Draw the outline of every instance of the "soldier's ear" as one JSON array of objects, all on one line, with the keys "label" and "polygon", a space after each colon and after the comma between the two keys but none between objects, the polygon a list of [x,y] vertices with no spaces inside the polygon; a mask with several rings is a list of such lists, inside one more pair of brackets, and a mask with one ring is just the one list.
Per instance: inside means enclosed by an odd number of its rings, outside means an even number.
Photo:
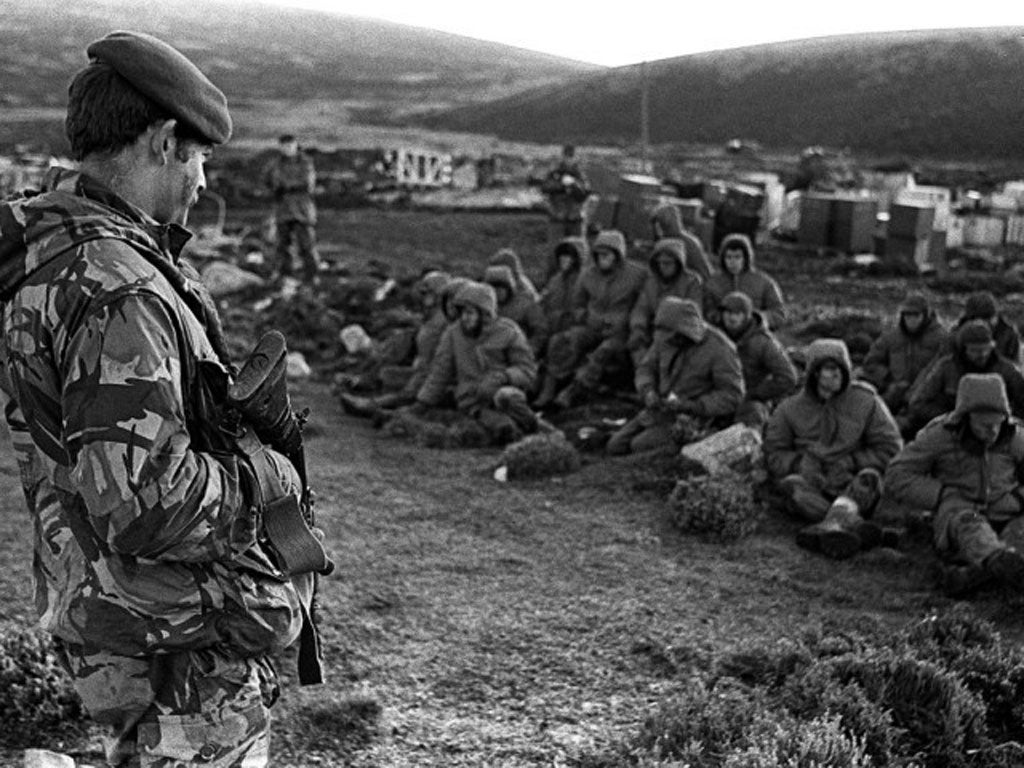
[{"label": "soldier's ear", "polygon": [[150,134],[150,150],[154,157],[158,158],[160,166],[166,164],[171,154],[175,151],[177,139],[175,132],[177,120],[171,119],[155,123]]}]

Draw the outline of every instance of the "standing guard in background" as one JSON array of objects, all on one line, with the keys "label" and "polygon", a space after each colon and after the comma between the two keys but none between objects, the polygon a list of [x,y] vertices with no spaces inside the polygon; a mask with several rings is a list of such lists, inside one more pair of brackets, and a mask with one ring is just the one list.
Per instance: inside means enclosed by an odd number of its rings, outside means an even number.
[{"label": "standing guard in background", "polygon": [[589,184],[575,157],[575,147],[569,143],[563,146],[560,161],[547,175],[540,187],[547,199],[551,228],[552,241],[568,236],[583,236],[585,229],[584,204],[590,194]]},{"label": "standing guard in background", "polygon": [[297,248],[302,265],[302,276],[305,283],[310,286],[316,285],[321,265],[316,243],[317,210],[313,196],[316,185],[316,173],[312,158],[300,150],[296,136],[285,134],[278,139],[278,150],[265,167],[263,176],[264,184],[273,197],[275,205],[277,275],[281,278],[291,278],[295,273],[293,247]]}]

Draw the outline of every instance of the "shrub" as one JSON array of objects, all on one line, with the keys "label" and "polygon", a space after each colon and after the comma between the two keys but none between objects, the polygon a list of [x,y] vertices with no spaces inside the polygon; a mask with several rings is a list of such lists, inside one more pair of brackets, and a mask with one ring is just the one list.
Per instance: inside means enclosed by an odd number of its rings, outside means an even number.
[{"label": "shrub", "polygon": [[4,724],[0,732],[0,743],[13,747],[37,746],[78,731],[83,727],[86,716],[80,700],[69,679],[58,662],[49,637],[33,630],[7,633],[0,640],[0,723]]},{"label": "shrub", "polygon": [[841,724],[839,718],[834,716],[825,716],[780,729],[751,747],[728,756],[722,764],[722,768],[870,768],[875,764],[867,753],[862,739],[850,734]]},{"label": "shrub", "polygon": [[773,715],[759,692],[726,682],[712,689],[700,683],[694,683],[685,695],[672,699],[646,720],[637,739],[638,746],[652,752],[659,758],[673,758],[697,768],[711,768],[721,764],[721,756],[747,748],[759,736],[773,732],[777,726]]},{"label": "shrub", "polygon": [[779,686],[788,678],[797,672],[807,668],[813,659],[807,649],[796,643],[785,639],[769,647],[761,643],[751,643],[725,655],[718,663],[717,670],[721,675],[735,678],[747,684],[772,688]]},{"label": "shrub", "polygon": [[891,710],[894,724],[907,730],[906,751],[911,754],[919,752],[940,764],[955,765],[964,763],[960,757],[970,749],[982,746],[985,741],[984,725],[985,715],[985,704],[967,689],[955,675],[929,662],[923,662],[908,656],[894,660],[889,666],[882,704]]},{"label": "shrub", "polygon": [[750,483],[744,476],[729,472],[711,476],[692,476],[679,481],[670,495],[671,520],[681,531],[703,534],[719,541],[736,541],[753,533],[757,528],[763,511],[759,502],[755,500],[753,489]]},{"label": "shrub", "polygon": [[578,452],[568,441],[562,433],[555,432],[528,436],[506,447],[502,456],[502,463],[507,466],[509,479],[531,479],[566,474],[576,471],[580,466],[580,458]]}]

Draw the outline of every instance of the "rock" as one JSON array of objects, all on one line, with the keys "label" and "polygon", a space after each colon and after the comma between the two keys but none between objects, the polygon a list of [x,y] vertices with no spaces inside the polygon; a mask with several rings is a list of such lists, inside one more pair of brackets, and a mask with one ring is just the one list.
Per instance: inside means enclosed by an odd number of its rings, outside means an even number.
[{"label": "rock", "polygon": [[339,332],[339,337],[345,347],[348,354],[356,354],[360,352],[366,352],[371,350],[373,346],[373,341],[361,325],[353,324],[345,327]]},{"label": "rock", "polygon": [[256,288],[265,288],[266,284],[265,280],[257,275],[225,261],[213,261],[201,272],[201,278],[213,297],[221,297]]},{"label": "rock", "polygon": [[24,768],[75,768],[75,760],[70,756],[60,753],[44,749],[32,748],[24,750]]},{"label": "rock", "polygon": [[302,353],[298,352],[289,352],[286,359],[286,374],[287,378],[292,380],[309,378],[312,374],[312,370]]},{"label": "rock", "polygon": [[701,465],[712,476],[721,474],[729,470],[731,465],[743,460],[755,463],[761,454],[761,436],[759,431],[743,424],[734,424],[726,429],[716,432],[697,442],[686,445],[680,450],[682,456]]}]

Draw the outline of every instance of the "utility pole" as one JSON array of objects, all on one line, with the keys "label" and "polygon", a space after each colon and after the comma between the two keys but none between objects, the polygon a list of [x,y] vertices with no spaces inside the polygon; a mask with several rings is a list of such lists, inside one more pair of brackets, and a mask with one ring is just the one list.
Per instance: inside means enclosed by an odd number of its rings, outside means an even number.
[{"label": "utility pole", "polygon": [[641,84],[641,111],[640,120],[641,162],[642,173],[647,175],[648,171],[649,121],[649,93],[647,71],[647,62],[643,61],[640,66]]}]

